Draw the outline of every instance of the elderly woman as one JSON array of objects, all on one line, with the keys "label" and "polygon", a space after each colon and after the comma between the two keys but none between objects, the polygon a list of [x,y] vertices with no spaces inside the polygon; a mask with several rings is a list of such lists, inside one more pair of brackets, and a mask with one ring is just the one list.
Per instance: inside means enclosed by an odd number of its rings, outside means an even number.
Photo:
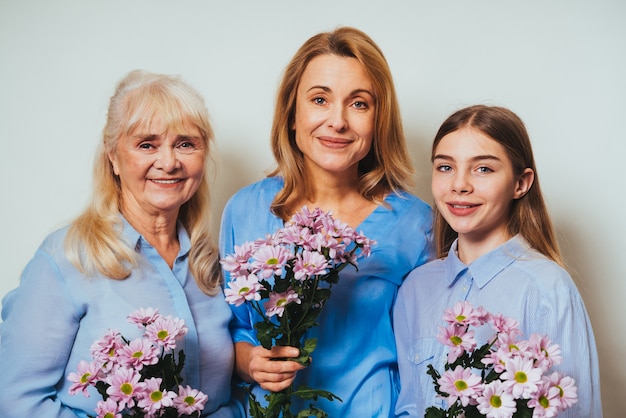
[{"label": "elderly woman", "polygon": [[429,238],[431,227],[431,209],[423,201],[409,193],[413,171],[405,142],[396,95],[389,67],[379,47],[364,33],[354,28],[342,27],[332,32],[317,34],[304,43],[287,66],[278,92],[271,138],[272,148],[278,167],[265,179],[244,188],[232,197],[224,210],[220,235],[221,254],[233,254],[234,247],[272,233],[304,205],[321,208],[377,242],[369,258],[359,260],[358,269],[344,269],[318,321],[320,326],[312,328],[307,336],[318,338],[311,365],[304,369],[297,362],[280,360],[298,355],[298,350],[291,347],[274,347],[268,351],[259,345],[253,325],[261,318],[245,304],[234,309],[235,317],[231,326],[237,354],[236,369],[243,381],[259,383],[253,390],[257,399],[263,401],[262,390],[279,391],[293,383],[330,391],[343,401],[320,399],[315,403],[331,417],[392,417],[397,393],[397,360],[392,324],[392,307],[399,287],[407,273],[430,258]]},{"label": "elderly woman", "polygon": [[232,314],[223,297],[217,251],[212,245],[209,230],[209,191],[207,171],[211,153],[212,131],[202,96],[176,77],[133,70],[120,82],[111,100],[102,142],[96,158],[94,195],[86,211],[69,226],[48,236],[25,268],[19,287],[4,297],[0,333],[0,416],[7,418],[87,417],[95,415],[96,403],[103,398],[91,387],[88,397],[79,394],[71,395],[69,374],[76,371],[81,360],[91,361],[90,346],[110,329],[116,329],[128,340],[140,337],[142,330],[127,321],[128,314],[142,308],[155,308],[163,315],[182,318],[189,331],[176,348],[185,350],[186,360],[182,374],[184,384],[204,392],[208,397],[202,416],[237,417],[244,411],[231,398],[230,382],[235,358],[228,327]]}]

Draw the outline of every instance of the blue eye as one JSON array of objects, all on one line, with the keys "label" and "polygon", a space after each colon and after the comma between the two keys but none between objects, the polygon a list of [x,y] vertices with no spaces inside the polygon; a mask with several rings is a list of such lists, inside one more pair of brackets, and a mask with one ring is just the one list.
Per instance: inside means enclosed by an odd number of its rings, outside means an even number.
[{"label": "blue eye", "polygon": [[369,107],[367,103],[362,101],[358,101],[354,103],[353,106],[358,109],[366,109]]},{"label": "blue eye", "polygon": [[320,97],[317,97],[313,99],[313,101],[315,104],[322,105],[326,103],[326,101],[325,99]]},{"label": "blue eye", "polygon": [[438,165],[436,168],[437,171],[444,172],[448,172],[452,171],[452,167],[449,165]]},{"label": "blue eye", "polygon": [[493,172],[493,170],[491,168],[482,166],[483,167],[480,167],[476,170],[480,173],[485,174]]}]

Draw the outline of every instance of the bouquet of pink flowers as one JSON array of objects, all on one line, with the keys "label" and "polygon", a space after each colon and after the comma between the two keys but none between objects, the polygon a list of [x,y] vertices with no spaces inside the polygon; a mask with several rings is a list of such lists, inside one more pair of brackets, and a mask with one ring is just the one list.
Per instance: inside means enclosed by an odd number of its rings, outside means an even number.
[{"label": "bouquet of pink flowers", "polygon": [[[307,366],[317,342],[314,338],[304,339],[307,329],[317,325],[316,320],[331,295],[331,287],[339,281],[339,272],[349,265],[357,266],[357,257],[369,255],[373,242],[346,225],[334,220],[331,214],[317,209],[310,212],[306,206],[293,216],[290,222],[265,239],[245,243],[241,247],[235,246],[235,254],[226,256],[221,262],[225,270],[230,272],[231,279],[225,291],[226,301],[237,306],[247,303],[263,318],[255,326],[258,340],[264,348],[269,349],[274,345],[296,347],[300,349],[300,357],[291,359]],[[330,400],[340,399],[328,391],[312,389],[302,385],[297,390],[291,387],[279,392],[273,392],[264,396],[268,402],[266,407],[262,406],[250,392],[250,412],[253,417],[295,417],[290,410],[292,396],[314,401],[320,396]],[[297,417],[326,417],[326,413],[311,404],[309,409],[300,412]]]},{"label": "bouquet of pink flowers", "polygon": [[116,330],[109,330],[103,337],[92,344],[90,350],[93,361],[89,362],[82,360],[78,365],[78,371],[69,374],[68,379],[73,383],[69,389],[71,395],[82,392],[84,396],[89,397],[88,386],[94,386],[104,399],[97,403],[96,412],[98,418],[159,417],[173,418],[186,417],[199,417],[208,398],[205,394],[188,386],[182,386],[181,372],[184,364],[184,352],[180,349],[177,361],[175,355],[176,341],[185,336],[188,330],[181,319],[161,315],[155,308],[140,309],[128,316],[128,321],[146,329],[142,338],[128,341]]},{"label": "bouquet of pink flowers", "polygon": [[[448,410],[432,407],[426,410],[425,418],[464,417],[512,418],[554,417],[577,402],[577,389],[573,378],[555,372],[549,373],[550,368],[562,362],[559,344],[552,344],[547,336],[532,333],[528,340],[519,340],[521,334],[518,321],[499,314],[492,314],[479,307],[475,309],[470,302],[457,302],[453,309],[446,309],[443,318],[448,327],[441,327],[437,339],[450,348],[443,376],[430,364],[428,374],[432,377],[436,392],[442,397],[447,399]],[[496,333],[485,344],[477,348],[473,327],[478,327],[488,323]]]}]

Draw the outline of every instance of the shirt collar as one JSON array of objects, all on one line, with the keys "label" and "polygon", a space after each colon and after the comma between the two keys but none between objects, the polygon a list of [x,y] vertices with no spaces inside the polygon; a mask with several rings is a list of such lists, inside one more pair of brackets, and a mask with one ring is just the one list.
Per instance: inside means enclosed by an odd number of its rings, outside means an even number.
[{"label": "shirt collar", "polygon": [[522,258],[530,248],[529,244],[522,236],[518,234],[505,243],[467,265],[460,260],[457,253],[458,240],[455,240],[452,245],[445,261],[446,278],[449,286],[453,285],[467,270],[479,288],[482,288],[498,274],[516,260]]}]

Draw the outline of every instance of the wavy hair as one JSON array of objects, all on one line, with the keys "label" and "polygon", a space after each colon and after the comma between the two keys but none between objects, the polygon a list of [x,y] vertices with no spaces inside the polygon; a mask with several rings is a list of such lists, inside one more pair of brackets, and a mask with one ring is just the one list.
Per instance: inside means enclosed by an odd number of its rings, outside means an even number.
[{"label": "wavy hair", "polygon": [[[534,181],[527,193],[520,198],[512,201],[506,230],[510,236],[521,234],[531,246],[550,259],[564,266],[552,224],[541,190],[530,139],[523,121],[512,111],[503,107],[480,105],[475,105],[456,111],[442,123],[433,141],[431,159],[432,160],[439,142],[448,134],[468,126],[481,132],[503,146],[512,164],[514,175],[520,175],[527,167],[534,171]],[[437,257],[444,257],[448,253],[452,243],[458,235],[445,220],[435,205],[434,212],[434,228]]]},{"label": "wavy hair", "polygon": [[296,144],[295,131],[291,129],[295,116],[297,90],[303,74],[310,61],[321,55],[329,54],[357,59],[372,82],[375,99],[375,129],[372,147],[368,154],[359,164],[359,192],[365,199],[381,204],[387,193],[408,190],[413,186],[412,179],[414,171],[405,141],[398,102],[390,69],[383,53],[370,37],[360,30],[349,27],[340,27],[333,31],[320,33],[307,40],[296,53],[286,68],[278,88],[273,123],[271,131],[271,147],[278,166],[268,176],[281,175],[284,179],[284,187],[275,197],[270,209],[279,217],[287,219],[293,210],[293,205],[308,194],[306,176],[303,156]]},{"label": "wavy hair", "polygon": [[210,228],[210,199],[208,173],[212,167],[211,150],[213,131],[209,121],[208,111],[200,94],[176,76],[156,74],[140,70],[132,71],[119,82],[109,104],[107,119],[96,155],[94,169],[94,189],[91,200],[86,209],[70,226],[65,242],[65,249],[69,259],[79,271],[89,276],[99,273],[112,279],[126,279],[137,264],[137,252],[122,240],[122,221],[120,216],[121,202],[121,187],[119,179],[115,174],[108,156],[110,152],[114,152],[120,138],[148,126],[155,115],[159,115],[169,130],[183,133],[185,125],[190,124],[198,128],[206,147],[204,175],[198,189],[192,197],[180,209],[178,219],[190,235],[191,249],[189,256],[189,267],[200,288],[209,295],[218,294],[221,277],[218,252],[211,239]]}]

